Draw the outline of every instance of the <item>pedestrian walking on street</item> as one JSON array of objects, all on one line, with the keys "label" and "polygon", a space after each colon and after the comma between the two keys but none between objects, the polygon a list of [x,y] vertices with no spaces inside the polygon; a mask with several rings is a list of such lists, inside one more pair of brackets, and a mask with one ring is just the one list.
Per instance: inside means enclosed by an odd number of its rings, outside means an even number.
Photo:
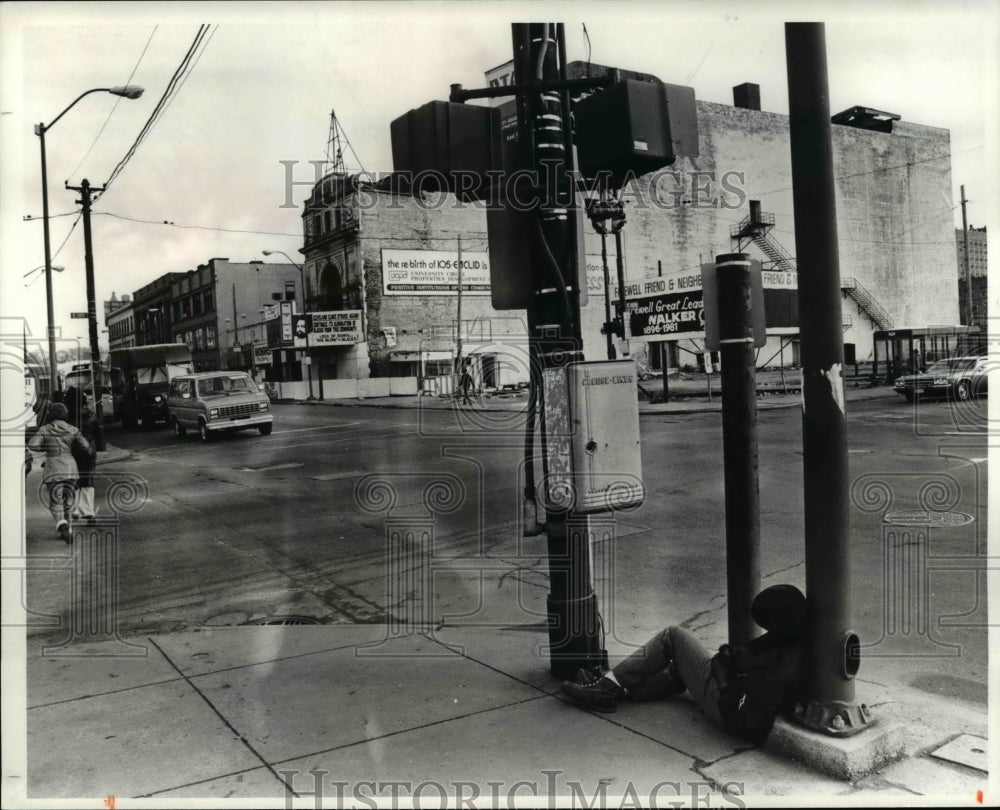
[{"label": "pedestrian walking on street", "polygon": [[97,457],[96,445],[97,423],[93,408],[89,407],[86,395],[82,390],[72,386],[66,390],[64,400],[68,410],[70,424],[78,429],[90,445],[90,451],[74,450],[74,459],[77,465],[79,476],[76,483],[76,497],[73,518],[81,517],[92,521],[96,517],[95,502],[94,473]]},{"label": "pedestrian walking on street", "polygon": [[470,405],[469,390],[473,381],[469,371],[468,367],[464,367],[459,383],[462,394],[462,405]]},{"label": "pedestrian walking on street", "polygon": [[637,701],[668,697],[687,691],[698,707],[717,725],[756,745],[764,741],[778,715],[791,710],[802,697],[802,662],[806,625],[806,598],[793,585],[774,585],[755,596],[751,609],[753,620],[768,632],[742,646],[722,645],[714,655],[690,632],[674,625],[661,631],[641,648],[599,677],[585,670],[579,671],[575,682],[565,681],[563,689],[575,703],[586,708],[608,712],[614,711],[619,700],[627,698]]},{"label": "pedestrian walking on street", "polygon": [[45,453],[43,481],[47,491],[49,507],[60,537],[67,543],[72,543],[70,520],[75,488],[79,473],[74,457],[75,453],[91,452],[91,446],[78,429],[69,424],[69,411],[63,403],[50,403],[47,410],[47,421],[36,433],[28,443],[29,450]]}]

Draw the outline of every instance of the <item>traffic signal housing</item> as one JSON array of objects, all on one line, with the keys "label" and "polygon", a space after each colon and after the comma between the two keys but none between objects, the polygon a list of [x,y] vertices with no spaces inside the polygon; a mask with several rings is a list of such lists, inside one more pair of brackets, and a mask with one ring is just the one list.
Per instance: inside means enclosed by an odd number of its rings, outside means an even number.
[{"label": "traffic signal housing", "polygon": [[686,86],[626,79],[577,101],[574,106],[574,126],[580,173],[585,177],[598,177],[602,172],[607,174],[610,188],[619,188],[630,179],[673,164],[678,156],[698,156],[698,131],[694,89]]},{"label": "traffic signal housing", "polygon": [[394,172],[408,174],[411,188],[415,191],[449,191],[464,202],[487,199],[489,195],[488,172],[502,169],[500,111],[496,108],[442,101],[431,101],[396,118],[390,126]]}]

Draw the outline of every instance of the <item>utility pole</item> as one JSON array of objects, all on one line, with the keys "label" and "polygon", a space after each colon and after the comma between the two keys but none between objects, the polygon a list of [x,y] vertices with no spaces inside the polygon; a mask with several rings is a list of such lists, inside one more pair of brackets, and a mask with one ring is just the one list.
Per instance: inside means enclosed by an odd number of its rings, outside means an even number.
[{"label": "utility pole", "polygon": [[965,197],[965,189],[964,184],[960,186],[961,194],[962,219],[963,227],[965,283],[966,288],[965,315],[965,324],[970,327],[973,325],[973,316],[972,287],[968,235],[968,227],[966,213],[966,207],[967,201]]},{"label": "utility pole", "polygon": [[73,187],[66,183],[66,189],[81,193],[81,199],[76,202],[82,205],[82,216],[84,232],[85,256],[85,265],[87,296],[90,351],[91,394],[94,405],[96,422],[95,435],[96,451],[105,451],[106,447],[103,424],[103,410],[100,386],[98,384],[98,376],[101,372],[101,367],[96,309],[96,300],[91,225],[92,191],[103,191],[104,187],[92,188],[88,180],[84,179],[80,187]]},{"label": "utility pole", "polygon": [[866,706],[855,703],[854,679],[860,664],[860,640],[850,627],[852,618],[850,565],[849,478],[843,374],[843,343],[841,319],[841,296],[832,140],[824,25],[820,23],[786,23],[785,29],[796,254],[800,266],[809,269],[799,275],[799,303],[802,358],[802,411],[805,557],[809,626],[806,660],[806,703],[796,708],[795,717],[808,728],[835,736],[849,736],[873,721]]}]

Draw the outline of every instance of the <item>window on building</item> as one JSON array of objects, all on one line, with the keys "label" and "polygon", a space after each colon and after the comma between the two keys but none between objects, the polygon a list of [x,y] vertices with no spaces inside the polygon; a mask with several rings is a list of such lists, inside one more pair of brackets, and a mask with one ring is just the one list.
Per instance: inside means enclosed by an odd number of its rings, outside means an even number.
[{"label": "window on building", "polygon": [[206,289],[203,294],[204,312],[212,312],[214,309],[213,297],[213,293],[212,289]]},{"label": "window on building", "polygon": [[192,296],[192,303],[193,315],[197,316],[202,314],[202,306],[203,300],[199,293]]},{"label": "window on building", "polygon": [[334,263],[328,262],[323,270],[321,281],[324,305],[329,310],[340,310],[344,308],[344,296],[345,292],[340,270]]},{"label": "window on building", "polygon": [[209,325],[205,328],[206,348],[213,349],[217,347],[217,342],[216,325]]},{"label": "window on building", "polygon": [[191,302],[189,298],[185,297],[181,302],[181,311],[182,319],[186,319],[191,317]]},{"label": "window on building", "polygon": [[425,377],[449,376],[452,372],[453,368],[453,364],[451,360],[428,360],[425,364]]}]

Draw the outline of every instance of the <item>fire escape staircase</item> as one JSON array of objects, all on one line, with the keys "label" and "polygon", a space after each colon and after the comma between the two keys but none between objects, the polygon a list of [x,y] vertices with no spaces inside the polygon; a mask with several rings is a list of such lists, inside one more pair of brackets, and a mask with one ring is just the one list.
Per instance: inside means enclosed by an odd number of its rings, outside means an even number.
[{"label": "fire escape staircase", "polygon": [[888,313],[878,302],[867,289],[854,278],[848,277],[841,277],[841,284],[842,294],[854,301],[858,308],[859,312],[865,314],[879,330],[893,329],[894,321]]},{"label": "fire escape staircase", "polygon": [[797,273],[797,269],[792,259],[781,245],[769,235],[770,230],[774,227],[775,219],[773,214],[759,211],[752,206],[750,215],[731,228],[731,237],[738,243],[738,252],[742,252],[752,241],[769,260],[769,269],[778,270],[784,272]]},{"label": "fire escape staircase", "polygon": [[[750,214],[739,223],[731,227],[731,238],[737,242],[738,252],[742,252],[752,242],[769,259],[766,269],[792,273],[798,272],[794,261],[780,243],[769,234],[776,222],[773,214],[761,211],[758,201],[750,200]],[[859,314],[863,314],[880,330],[892,329],[894,323],[891,317],[868,290],[855,278],[841,278],[841,289],[844,296],[849,298],[857,305]],[[843,314],[843,329],[849,328],[853,322],[851,314]]]}]

